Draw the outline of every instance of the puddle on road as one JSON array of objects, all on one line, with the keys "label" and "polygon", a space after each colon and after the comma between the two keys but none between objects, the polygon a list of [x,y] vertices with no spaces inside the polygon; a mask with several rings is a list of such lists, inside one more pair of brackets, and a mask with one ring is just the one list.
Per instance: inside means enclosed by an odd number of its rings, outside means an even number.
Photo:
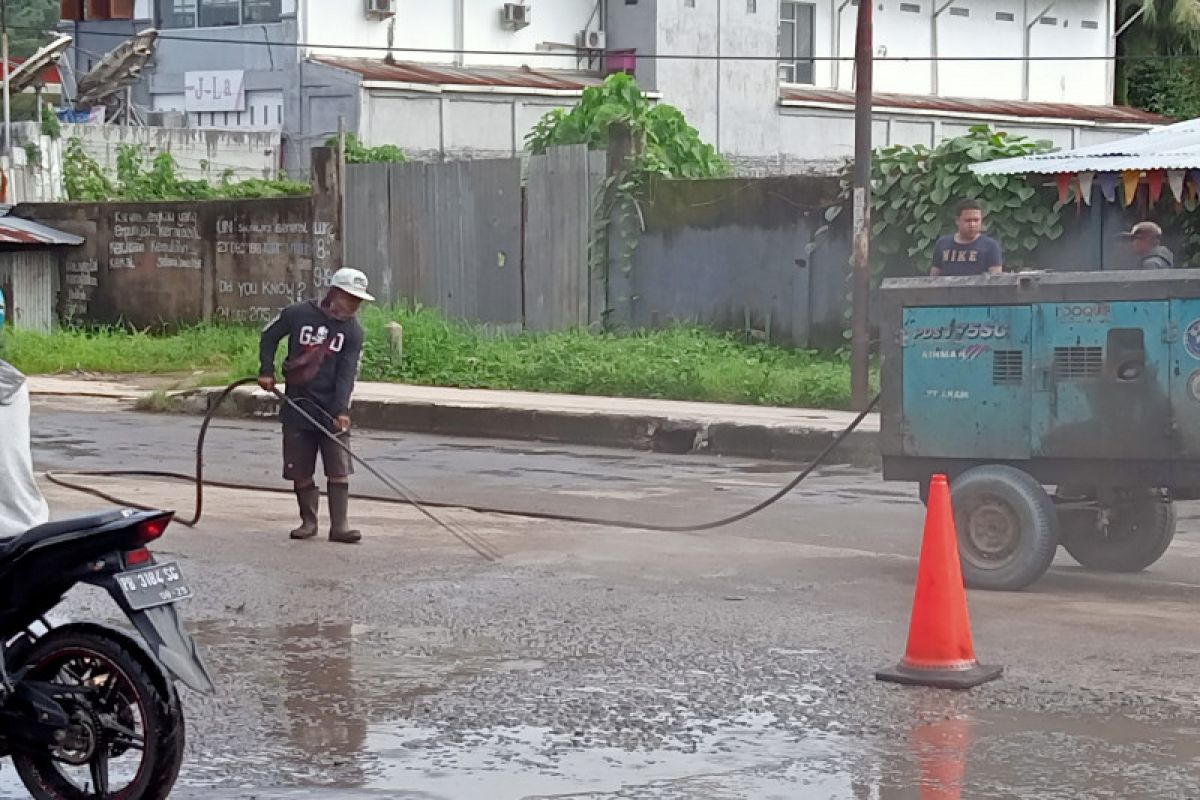
[{"label": "puddle on road", "polygon": [[[461,798],[638,797],[787,797],[793,800],[854,800],[863,794],[843,765],[844,755],[853,745],[834,736],[801,740],[772,728],[772,719],[747,716],[697,741],[692,751],[660,749],[632,752],[612,747],[588,746],[583,737],[565,736],[544,728],[515,727],[483,730],[464,735],[461,742],[450,741],[433,729],[384,725],[372,727],[366,740],[378,766],[363,788],[376,791],[401,791],[448,800]],[[786,775],[773,777],[768,794],[762,771],[779,771],[784,758]]]},{"label": "puddle on road", "polygon": [[[917,690],[892,693],[876,718],[917,719],[886,736],[847,736],[831,724],[819,731],[764,711],[726,718],[686,717],[669,723],[664,744],[629,750],[584,719],[574,731],[531,726],[473,727],[470,717],[436,720],[423,706],[434,693],[470,691],[471,681],[502,673],[535,673],[547,667],[542,661],[506,659],[484,636],[437,628],[385,629],[346,624],[312,623],[273,628],[205,622],[197,631],[222,691],[214,701],[185,695],[191,743],[176,798],[422,798],[426,800],[518,800],[554,797],[675,800],[911,800],[969,798],[1088,798],[1185,797],[1200,783],[1200,725],[1186,728],[1140,723],[1124,718],[973,710],[974,696]],[[0,798],[26,797],[11,767],[0,770]],[[823,705],[833,702],[817,686],[795,687],[790,696]],[[636,710],[628,716],[628,727],[662,727],[664,718],[639,718]],[[611,696],[614,709],[622,702],[623,693],[600,685],[574,689]],[[762,705],[749,695],[742,703],[746,709]],[[691,708],[690,698],[680,694],[677,704]],[[844,714],[872,719],[869,710]]]}]

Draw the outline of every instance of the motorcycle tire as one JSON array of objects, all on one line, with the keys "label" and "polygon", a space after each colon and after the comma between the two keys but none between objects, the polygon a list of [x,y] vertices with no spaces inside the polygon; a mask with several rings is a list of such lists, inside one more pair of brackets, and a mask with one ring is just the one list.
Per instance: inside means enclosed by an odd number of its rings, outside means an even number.
[{"label": "motorcycle tire", "polygon": [[[141,647],[120,633],[95,626],[79,625],[54,629],[34,643],[21,662],[32,665],[29,679],[51,681],[74,659],[97,664],[109,671],[105,686],[114,674],[118,678],[123,700],[140,713],[142,726],[142,756],[133,779],[125,786],[99,795],[94,785],[78,786],[56,766],[65,762],[55,758],[50,748],[44,753],[14,752],[11,758],[21,779],[35,800],[93,800],[102,796],[110,800],[165,800],[175,785],[184,755],[185,729],[181,704],[171,682]],[[85,767],[94,780],[94,760]]]}]

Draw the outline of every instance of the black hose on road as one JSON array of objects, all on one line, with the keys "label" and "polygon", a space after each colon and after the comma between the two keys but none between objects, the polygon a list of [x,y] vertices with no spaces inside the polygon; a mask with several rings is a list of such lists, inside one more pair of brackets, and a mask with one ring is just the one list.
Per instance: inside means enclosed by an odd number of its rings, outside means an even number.
[{"label": "black hose on road", "polygon": [[[760,512],[785,497],[822,464],[864,420],[880,401],[878,393],[846,428],[840,432],[787,484],[768,498],[741,512],[709,522],[686,525],[665,525],[547,512],[533,512],[510,509],[424,501],[398,480],[384,474],[351,451],[349,447],[292,399],[275,389],[275,395],[347,452],[352,458],[394,492],[395,496],[352,494],[357,499],[411,505],[480,556],[490,561],[498,561],[502,555],[490,543],[462,526],[442,519],[431,512],[430,508],[460,508],[481,513],[501,514],[619,528],[681,533],[702,532],[732,524]],[[119,477],[136,477],[191,481],[195,483],[196,493],[195,511],[192,518],[177,521],[186,527],[195,527],[202,518],[204,486],[233,489],[284,493],[291,494],[293,490],[280,487],[260,487],[203,479],[203,453],[208,430],[219,408],[230,395],[241,386],[257,383],[257,378],[244,378],[228,385],[210,406],[203,420],[197,441],[195,474],[147,470],[107,470],[60,473],[46,472],[46,479],[60,486],[120,505],[146,510],[156,509],[113,496],[88,485],[68,480],[61,476],[114,478]]]}]

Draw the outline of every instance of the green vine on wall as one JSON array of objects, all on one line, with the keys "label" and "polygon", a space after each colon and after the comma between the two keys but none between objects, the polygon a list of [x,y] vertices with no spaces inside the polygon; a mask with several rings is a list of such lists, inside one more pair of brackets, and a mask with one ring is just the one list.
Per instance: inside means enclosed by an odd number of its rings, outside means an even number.
[{"label": "green vine on wall", "polygon": [[69,200],[79,202],[194,200],[217,199],[248,199],[301,196],[311,192],[309,184],[284,178],[235,180],[232,171],[225,171],[217,181],[180,178],[177,164],[169,152],[160,152],[148,164],[143,150],[139,145],[119,145],[115,177],[108,174],[85,152],[79,139],[73,138],[68,141],[64,157],[64,186]]}]

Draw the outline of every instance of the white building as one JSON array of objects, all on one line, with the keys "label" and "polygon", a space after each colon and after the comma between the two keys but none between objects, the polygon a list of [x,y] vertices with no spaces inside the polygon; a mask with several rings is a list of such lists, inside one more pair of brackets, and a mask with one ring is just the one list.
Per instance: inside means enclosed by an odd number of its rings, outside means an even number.
[{"label": "white building", "polygon": [[[140,97],[155,110],[186,112],[189,125],[204,127],[264,127],[282,130],[288,166],[303,166],[308,148],[336,132],[339,122],[371,145],[394,143],[418,158],[482,157],[518,153],[528,130],[550,108],[570,105],[609,70],[631,66],[642,87],[681,109],[693,125],[746,173],[824,169],[852,153],[853,65],[852,58],[857,0],[535,0],[523,4],[489,0],[136,0],[126,19],[63,22],[77,34],[76,70],[86,69],[80,54],[113,47],[112,32],[156,25],[161,32],[156,59]],[[875,8],[876,143],[933,144],[980,121],[1071,146],[1120,137],[1161,122],[1153,114],[1111,107],[1114,0],[880,0]],[[1090,60],[1036,60],[1048,56],[1096,57]],[[978,56],[1011,60],[933,61]]]}]

